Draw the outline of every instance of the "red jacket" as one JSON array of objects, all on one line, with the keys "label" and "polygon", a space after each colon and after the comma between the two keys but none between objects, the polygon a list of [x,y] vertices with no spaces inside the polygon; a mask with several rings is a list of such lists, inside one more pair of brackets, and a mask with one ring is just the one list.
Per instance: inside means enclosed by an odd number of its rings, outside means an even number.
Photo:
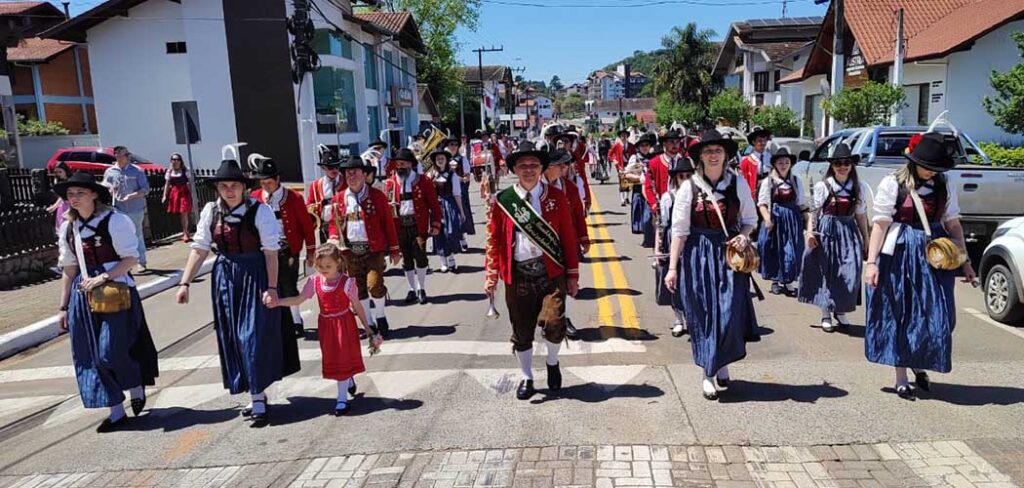
[{"label": "red jacket", "polygon": [[[376,188],[368,187],[368,194],[360,203],[361,211],[370,245],[371,252],[382,252],[395,253],[399,252],[399,247],[394,219],[392,216],[390,204],[384,193]],[[329,239],[340,241],[347,225],[345,218],[347,213],[346,190],[335,195],[333,202],[333,214],[329,227]]]},{"label": "red jacket", "polygon": [[[313,181],[307,190],[306,202],[307,206],[314,206],[313,210],[319,215],[322,215],[324,195],[324,177],[320,177]],[[344,175],[339,176],[338,188],[342,190],[346,187]]]},{"label": "red jacket", "polygon": [[[316,249],[316,242],[313,221],[301,194],[294,190],[284,188],[284,196],[280,206],[280,218],[283,223],[284,232],[290,252],[297,257],[302,251],[304,241],[306,253],[313,253]],[[265,203],[262,189],[257,189],[251,192],[251,196],[261,203]]]},{"label": "red jacket", "polygon": [[584,202],[586,209],[590,208],[592,199],[586,165],[588,154],[587,146],[581,142],[579,142],[574,153],[574,165],[576,174],[582,179],[584,188]]},{"label": "red jacket", "polygon": [[658,208],[661,196],[668,188],[669,178],[668,169],[667,154],[663,154],[650,160],[648,167],[648,173],[644,183],[644,195],[651,210],[656,212]]},{"label": "red jacket", "polygon": [[562,184],[570,205],[573,223],[576,233],[579,246],[589,245],[589,233],[586,221],[586,213],[583,201],[580,199],[578,187],[571,181],[566,178],[561,178]]},{"label": "red jacket", "polygon": [[620,138],[611,147],[608,154],[609,161],[613,162],[619,171],[623,171],[629,159],[635,152],[633,146],[624,147],[623,143]]},{"label": "red jacket", "polygon": [[741,161],[739,167],[739,172],[746,180],[756,203],[758,187],[757,189],[759,166],[758,162],[752,154],[744,157]]},{"label": "red jacket", "polygon": [[[565,267],[555,264],[545,253],[544,258],[549,278],[556,278],[565,274],[570,278],[579,278],[579,249],[568,200],[563,192],[545,184],[540,199],[542,216],[559,236]],[[514,260],[513,248],[515,227],[513,222],[496,201],[491,206],[491,217],[488,226],[488,237],[485,258],[485,272],[487,282],[496,282],[500,278],[507,284],[512,284],[512,271]],[[513,186],[502,191],[515,191]]]},{"label": "red jacket", "polygon": [[[417,230],[417,234],[421,236],[428,236],[431,229],[440,231],[442,224],[441,210],[438,197],[432,180],[424,175],[418,175],[412,187],[412,198]],[[385,193],[392,207],[396,229],[400,224],[399,208],[401,201],[402,183],[396,173],[385,181]]]}]

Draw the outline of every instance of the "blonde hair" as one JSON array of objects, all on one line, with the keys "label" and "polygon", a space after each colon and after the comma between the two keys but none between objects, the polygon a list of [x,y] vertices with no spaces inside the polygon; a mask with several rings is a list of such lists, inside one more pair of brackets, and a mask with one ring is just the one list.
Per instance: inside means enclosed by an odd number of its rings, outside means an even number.
[{"label": "blonde hair", "polygon": [[318,247],[315,253],[314,262],[318,263],[323,259],[331,259],[338,263],[342,262],[341,250],[334,244],[330,243],[325,243]]}]

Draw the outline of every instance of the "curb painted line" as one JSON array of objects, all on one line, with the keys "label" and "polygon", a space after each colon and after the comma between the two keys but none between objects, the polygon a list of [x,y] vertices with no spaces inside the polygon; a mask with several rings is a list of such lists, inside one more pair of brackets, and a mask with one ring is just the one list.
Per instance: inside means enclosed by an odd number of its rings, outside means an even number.
[{"label": "curb painted line", "polygon": [[[6,358],[25,350],[39,345],[58,337],[63,333],[60,328],[57,314],[0,336],[0,359]],[[179,282],[182,271],[180,270],[170,275],[145,283],[137,288],[141,299],[145,299],[174,287]],[[201,276],[210,273],[215,257],[205,261],[201,266],[196,276]]]}]

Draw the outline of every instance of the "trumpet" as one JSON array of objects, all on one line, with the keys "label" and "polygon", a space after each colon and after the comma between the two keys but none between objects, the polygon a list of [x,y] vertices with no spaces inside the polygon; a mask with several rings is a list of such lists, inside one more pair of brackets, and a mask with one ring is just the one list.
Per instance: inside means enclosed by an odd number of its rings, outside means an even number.
[{"label": "trumpet", "polygon": [[489,307],[486,313],[485,317],[492,320],[497,320],[500,316],[500,314],[496,308],[495,305],[494,297],[492,296],[489,301]]}]

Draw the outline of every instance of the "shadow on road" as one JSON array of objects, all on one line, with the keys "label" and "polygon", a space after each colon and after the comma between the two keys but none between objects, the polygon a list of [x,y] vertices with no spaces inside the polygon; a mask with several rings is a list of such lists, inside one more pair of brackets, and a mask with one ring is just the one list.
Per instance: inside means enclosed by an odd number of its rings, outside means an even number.
[{"label": "shadow on road", "polygon": [[617,262],[632,261],[632,258],[625,256],[610,256],[608,257],[589,257],[585,258],[585,262],[588,263]]},{"label": "shadow on road", "polygon": [[614,239],[591,239],[591,244],[614,243]]},{"label": "shadow on road", "polygon": [[239,409],[233,408],[218,410],[198,410],[181,407],[169,407],[167,408],[155,408],[147,410],[147,414],[130,420],[122,429],[126,431],[157,431],[172,432],[201,425],[208,425],[221,423],[241,418]]},{"label": "shadow on road", "polygon": [[483,293],[456,293],[447,295],[435,296],[432,297],[428,296],[427,301],[428,304],[437,305],[448,304],[454,302],[464,301],[469,302],[483,301],[487,299],[487,296]]},{"label": "shadow on road", "polygon": [[587,384],[566,386],[557,392],[551,392],[543,389],[538,392],[542,397],[530,401],[531,404],[540,404],[552,401],[563,400],[574,400],[589,403],[600,403],[615,398],[652,398],[664,396],[665,392],[660,388],[646,384],[638,385],[608,385],[592,383]]},{"label": "shadow on road", "polygon": [[633,341],[651,341],[658,340],[658,337],[645,330],[641,329],[626,328],[610,326],[599,326],[601,327],[581,328],[577,329],[577,337],[579,341],[586,342],[602,342],[611,338],[618,338]]},{"label": "shadow on road", "polygon": [[642,294],[640,291],[627,288],[598,288],[583,287],[585,288],[580,288],[575,298],[578,300],[591,300],[607,296],[616,295],[638,296]]},{"label": "shadow on road", "polygon": [[721,394],[718,401],[722,403],[767,402],[793,401],[801,403],[813,403],[822,398],[838,398],[847,396],[849,392],[843,389],[824,383],[817,385],[792,385],[773,383],[764,383],[733,379],[730,383],[728,391]]},{"label": "shadow on road", "polygon": [[[930,393],[917,388],[913,389],[917,399],[924,401],[935,401],[964,406],[1002,405],[1006,406],[1024,403],[1024,389],[1012,387],[971,385],[946,384],[932,382]],[[895,389],[891,387],[885,387],[880,390],[886,393],[895,394]]]},{"label": "shadow on road", "polygon": [[[288,397],[289,405],[279,407],[272,411],[271,419],[272,425],[285,425],[302,422],[323,416],[333,416],[333,412],[336,405],[336,398],[324,397],[312,397],[299,396],[295,397]],[[407,399],[401,400],[377,397],[366,397],[361,393],[349,402],[351,409],[346,415],[350,417],[367,415],[373,413],[386,410],[393,410],[402,411],[420,408],[423,404],[421,400]]]},{"label": "shadow on road", "polygon": [[595,212],[591,212],[591,215],[626,215],[626,212],[622,212],[607,210],[602,210],[604,211]]},{"label": "shadow on road", "polygon": [[456,333],[456,326],[452,325],[442,326],[419,326],[411,325],[403,327],[393,328],[389,330],[388,337],[389,340],[401,339],[420,338],[435,336],[446,336]]},{"label": "shadow on road", "polygon": [[592,223],[587,226],[597,228],[601,227],[606,227],[621,226],[626,224],[619,222],[609,222],[607,223]]}]

